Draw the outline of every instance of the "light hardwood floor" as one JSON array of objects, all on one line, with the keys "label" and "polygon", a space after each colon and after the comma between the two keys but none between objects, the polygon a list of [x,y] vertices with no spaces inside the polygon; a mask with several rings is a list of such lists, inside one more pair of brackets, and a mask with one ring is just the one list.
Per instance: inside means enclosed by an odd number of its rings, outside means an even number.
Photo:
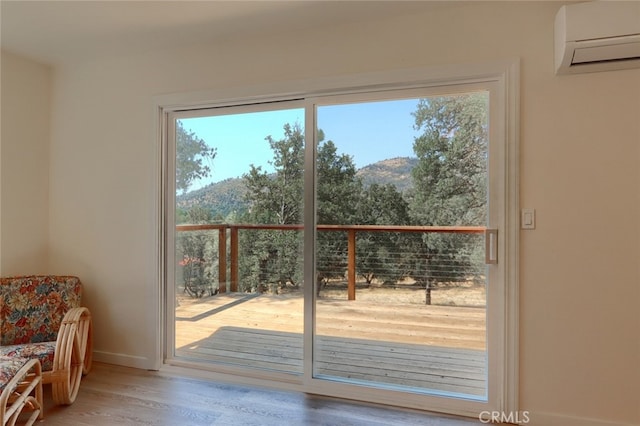
[{"label": "light hardwood floor", "polygon": [[83,379],[77,400],[73,405],[66,407],[51,405],[50,390],[45,387],[45,418],[42,424],[54,426],[87,426],[154,425],[181,426],[218,425],[227,426],[254,425],[259,426],[312,425],[361,426],[404,425],[456,426],[482,424],[479,420],[457,418],[312,396],[294,392],[280,391],[225,384],[147,371],[96,363],[91,373]]}]

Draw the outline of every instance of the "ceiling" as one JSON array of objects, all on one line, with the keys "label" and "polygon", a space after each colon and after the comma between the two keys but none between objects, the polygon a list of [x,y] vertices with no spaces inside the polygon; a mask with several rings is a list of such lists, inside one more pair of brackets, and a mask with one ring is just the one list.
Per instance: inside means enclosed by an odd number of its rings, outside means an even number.
[{"label": "ceiling", "polygon": [[304,29],[343,24],[418,12],[444,6],[445,2],[417,1],[308,1],[300,0],[278,1],[155,1],[151,0],[135,1],[20,1],[0,0],[1,29],[0,38],[3,49],[44,63],[55,64],[101,55],[116,53],[132,53],[204,42],[219,42],[236,38],[264,36]]}]

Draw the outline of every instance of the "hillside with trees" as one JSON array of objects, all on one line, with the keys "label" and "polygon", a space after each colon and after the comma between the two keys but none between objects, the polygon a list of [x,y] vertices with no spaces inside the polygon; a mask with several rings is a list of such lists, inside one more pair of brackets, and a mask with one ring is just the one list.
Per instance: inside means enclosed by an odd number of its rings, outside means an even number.
[{"label": "hillside with trees", "polygon": [[[242,177],[226,179],[222,181],[210,184],[202,188],[182,194],[177,195],[176,204],[179,210],[185,211],[195,206],[199,206],[211,211],[212,217],[222,220],[231,217],[241,217],[247,210],[248,205],[246,200],[247,190]],[[363,167],[357,170],[355,176],[361,179],[365,190],[374,184],[382,186],[389,184],[393,185],[400,193],[412,188],[413,182],[410,172],[417,163],[417,158],[407,157],[397,157],[380,161]],[[181,223],[186,223],[186,215]]]},{"label": "hillside with trees", "polygon": [[[247,189],[242,178],[230,178],[222,181],[210,184],[205,187],[176,196],[176,206],[179,212],[185,212],[194,207],[199,206],[210,211],[212,217],[219,221],[223,221],[230,217],[240,217],[247,211],[247,203],[246,199]],[[183,215],[177,223],[187,223],[187,217]]]},{"label": "hillside with trees", "polygon": [[386,159],[363,167],[357,171],[356,176],[362,179],[363,186],[367,188],[373,184],[383,185],[390,184],[394,185],[400,192],[404,192],[413,187],[413,181],[411,176],[411,172],[418,162],[418,159],[414,157],[394,157],[396,158]]}]

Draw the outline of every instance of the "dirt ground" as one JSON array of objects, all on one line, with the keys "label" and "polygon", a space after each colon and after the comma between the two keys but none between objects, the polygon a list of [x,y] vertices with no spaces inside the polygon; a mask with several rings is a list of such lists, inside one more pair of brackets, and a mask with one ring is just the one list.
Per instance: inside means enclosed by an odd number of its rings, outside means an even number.
[{"label": "dirt ground", "polygon": [[[329,288],[322,291],[315,305],[316,331],[321,335],[404,343],[484,350],[486,340],[486,312],[484,304],[484,287],[470,284],[460,286],[440,288],[432,291],[432,305],[425,305],[424,290],[412,285],[391,287],[375,286],[356,289],[356,301],[348,301],[346,288]],[[198,299],[181,297],[176,310],[176,348],[198,347],[199,343],[207,340],[219,329],[228,326],[262,330],[266,329],[290,333],[302,333],[304,323],[303,292],[297,291],[258,294],[228,293]]]},{"label": "dirt ground", "polygon": [[[485,285],[469,283],[457,283],[453,285],[444,285],[431,291],[431,304],[439,306],[482,307],[486,306],[486,294]],[[394,287],[373,285],[368,287],[356,286],[356,300],[375,302],[384,302],[398,304],[425,304],[425,289],[411,284],[399,284]],[[319,293],[322,298],[337,299],[346,299],[346,288],[337,288],[328,286]]]},{"label": "dirt ground", "polygon": [[[410,283],[404,285],[399,283],[394,287],[377,285],[373,284],[367,287],[361,284],[356,287],[356,299],[361,301],[397,304],[425,305],[425,290]],[[453,285],[444,285],[432,290],[431,298],[432,305],[439,306],[482,307],[486,306],[486,289],[485,284],[466,283],[457,283]],[[347,299],[347,293],[346,284],[336,284],[325,287],[320,293],[320,299],[335,299],[342,300]],[[201,299],[194,298],[185,294],[178,293],[178,304],[182,306],[203,301]]]}]

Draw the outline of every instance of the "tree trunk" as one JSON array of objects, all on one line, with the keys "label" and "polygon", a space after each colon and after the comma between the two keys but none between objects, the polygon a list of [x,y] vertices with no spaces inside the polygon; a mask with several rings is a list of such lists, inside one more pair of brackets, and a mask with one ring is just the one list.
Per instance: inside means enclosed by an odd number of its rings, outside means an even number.
[{"label": "tree trunk", "polygon": [[324,287],[325,283],[324,279],[320,276],[317,276],[316,287],[316,296],[320,297],[320,292],[323,287]]}]

